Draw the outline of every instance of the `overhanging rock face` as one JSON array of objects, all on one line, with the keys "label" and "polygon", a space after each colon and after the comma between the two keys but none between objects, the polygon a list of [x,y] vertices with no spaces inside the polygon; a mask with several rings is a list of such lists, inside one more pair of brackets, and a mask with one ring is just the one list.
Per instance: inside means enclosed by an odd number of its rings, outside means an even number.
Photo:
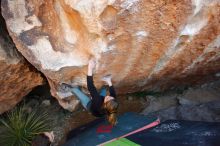
[{"label": "overhanging rock face", "polygon": [[14,107],[17,103],[21,101],[23,97],[24,96],[30,92],[33,88],[39,85],[43,84],[43,78],[42,78],[40,73],[24,59],[24,57],[17,51],[15,46],[11,39],[10,38],[6,28],[5,23],[1,15],[0,17],[0,114]]},{"label": "overhanging rock face", "polygon": [[100,81],[101,76],[108,74],[112,74],[116,88],[119,93],[124,93],[145,90],[162,90],[173,87],[205,82],[205,81],[218,78],[220,67],[220,0],[186,0],[166,1],[158,0],[154,1],[140,0],[31,0],[4,0],[2,3],[3,14],[9,31],[18,49],[26,59],[42,72],[45,74],[51,86],[51,92],[58,100],[63,107],[70,110],[74,110],[76,103],[75,97],[66,101],[61,99],[67,96],[59,87],[59,84],[64,82],[81,86],[86,87],[86,76],[88,60],[92,57],[96,58],[98,62],[96,69],[95,81],[98,88],[104,83]]}]

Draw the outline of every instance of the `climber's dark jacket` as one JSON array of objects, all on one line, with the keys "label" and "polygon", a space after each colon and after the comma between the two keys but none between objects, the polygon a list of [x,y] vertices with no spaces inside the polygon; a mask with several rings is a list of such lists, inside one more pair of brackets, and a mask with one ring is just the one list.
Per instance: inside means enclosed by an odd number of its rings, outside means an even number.
[{"label": "climber's dark jacket", "polygon": [[[106,113],[105,109],[103,109],[104,97],[99,95],[99,92],[98,94],[97,90],[95,86],[94,87],[93,76],[87,76],[87,86],[89,91],[92,98],[90,107],[90,111],[93,115],[97,117],[101,117],[105,115]],[[116,94],[113,86],[110,86],[109,88],[110,96],[114,97],[116,100]]]}]

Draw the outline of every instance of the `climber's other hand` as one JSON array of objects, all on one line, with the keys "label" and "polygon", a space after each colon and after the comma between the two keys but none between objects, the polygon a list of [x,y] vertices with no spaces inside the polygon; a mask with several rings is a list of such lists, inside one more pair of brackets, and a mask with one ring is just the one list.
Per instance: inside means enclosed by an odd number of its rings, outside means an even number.
[{"label": "climber's other hand", "polygon": [[89,69],[93,70],[95,68],[96,64],[96,62],[94,58],[92,59],[90,59],[89,62]]}]

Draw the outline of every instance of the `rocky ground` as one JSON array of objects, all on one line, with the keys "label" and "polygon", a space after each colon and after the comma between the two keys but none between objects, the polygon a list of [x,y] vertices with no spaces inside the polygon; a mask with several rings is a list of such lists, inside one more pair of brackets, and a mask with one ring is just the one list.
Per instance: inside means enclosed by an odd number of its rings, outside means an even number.
[{"label": "rocky ground", "polygon": [[160,117],[161,121],[163,121],[169,119],[185,120],[198,121],[216,122],[220,122],[220,82],[218,81],[212,83],[187,89],[181,94],[172,93],[171,95],[167,95],[157,98],[150,96],[147,97],[151,100],[149,106],[145,108],[142,112],[142,114],[148,115],[152,115]]},{"label": "rocky ground", "polygon": [[[119,114],[130,111],[140,113],[146,115],[151,115],[160,117],[161,121],[164,121],[168,119],[191,120],[198,121],[209,121],[213,122],[216,121],[220,122],[220,80],[215,82],[211,83],[200,86],[189,88],[182,89],[178,90],[171,90],[163,93],[155,92],[142,92],[132,94],[124,95],[118,97],[120,104],[119,110]],[[78,107],[76,112],[72,113],[65,110],[59,105],[56,99],[52,97],[49,91],[49,86],[45,85],[44,86],[40,86],[33,90],[30,94],[25,97],[23,101],[27,110],[31,110],[33,107],[42,108],[48,111],[53,119],[53,130],[55,134],[55,139],[54,146],[60,145],[65,142],[66,137],[69,131],[79,126],[87,123],[95,119],[91,114],[86,111],[80,106]]]}]

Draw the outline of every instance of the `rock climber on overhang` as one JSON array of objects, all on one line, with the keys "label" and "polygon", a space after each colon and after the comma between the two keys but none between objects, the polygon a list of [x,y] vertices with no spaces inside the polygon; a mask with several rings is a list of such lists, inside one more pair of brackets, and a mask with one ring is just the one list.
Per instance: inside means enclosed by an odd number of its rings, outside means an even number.
[{"label": "rock climber on overhang", "polygon": [[109,88],[110,95],[108,97],[106,88],[102,87],[99,94],[94,84],[93,79],[93,72],[95,68],[96,64],[95,60],[93,59],[92,58],[89,62],[88,68],[87,81],[87,87],[90,93],[91,97],[91,98],[81,91],[79,87],[74,87],[70,85],[63,83],[63,85],[65,88],[69,88],[74,95],[80,100],[84,108],[91,112],[94,116],[98,117],[102,117],[106,115],[108,121],[112,126],[116,125],[117,121],[117,113],[118,105],[119,105],[116,99],[116,93],[114,88],[112,84],[111,77],[110,75],[108,76],[103,77],[102,80],[108,84]]}]

